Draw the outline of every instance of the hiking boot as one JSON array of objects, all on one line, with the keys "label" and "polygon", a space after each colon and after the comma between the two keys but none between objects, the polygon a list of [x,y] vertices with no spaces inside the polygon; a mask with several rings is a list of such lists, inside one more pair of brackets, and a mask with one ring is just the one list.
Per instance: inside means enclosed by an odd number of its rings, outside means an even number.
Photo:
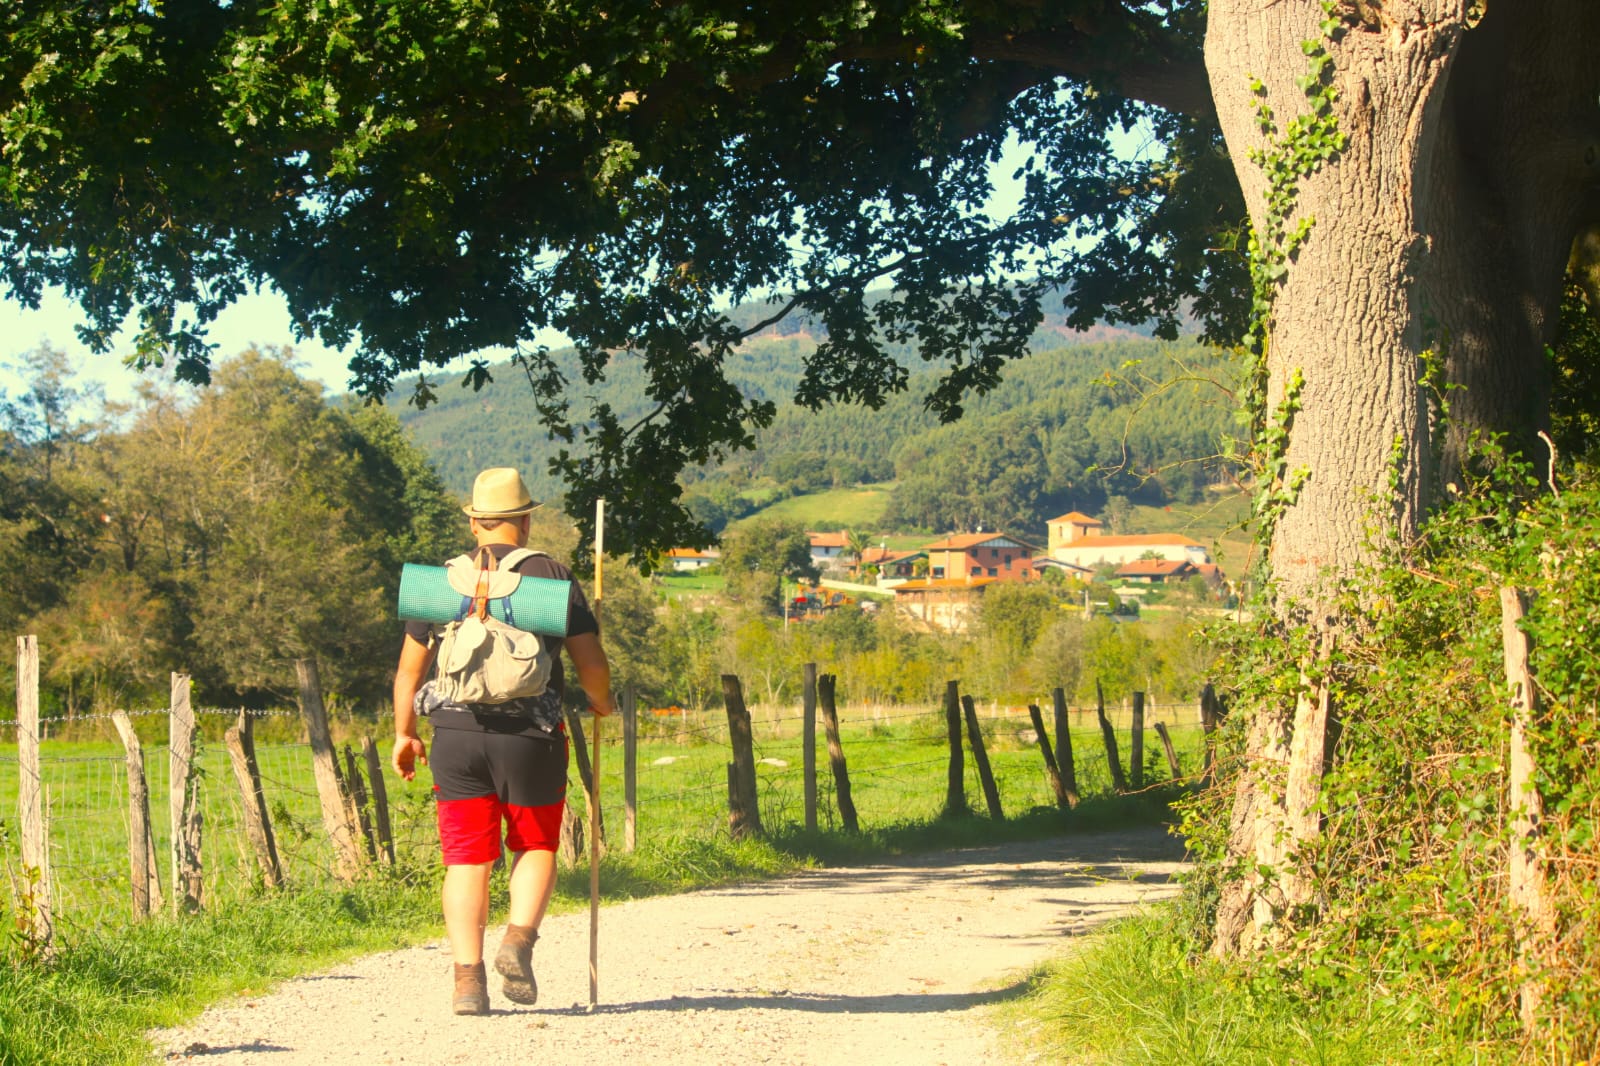
[{"label": "hiking boot", "polygon": [[458,1015],[483,1015],[489,1013],[489,1003],[485,965],[481,961],[473,965],[454,965],[454,990],[452,1004],[454,1013]]},{"label": "hiking boot", "polygon": [[537,986],[531,965],[531,951],[539,936],[533,927],[508,924],[495,960],[495,970],[504,978],[503,995],[516,1004],[533,1005],[537,1000]]}]

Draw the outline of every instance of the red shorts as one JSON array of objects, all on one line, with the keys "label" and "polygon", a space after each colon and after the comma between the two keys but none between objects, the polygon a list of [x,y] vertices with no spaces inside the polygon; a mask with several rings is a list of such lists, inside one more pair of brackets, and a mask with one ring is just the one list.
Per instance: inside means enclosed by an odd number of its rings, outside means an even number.
[{"label": "red shorts", "polygon": [[565,735],[535,736],[453,728],[436,728],[430,767],[433,777],[440,837],[445,865],[474,865],[496,861],[500,855],[502,824],[505,828],[505,846],[514,852],[534,850],[554,851],[558,845],[566,790],[567,742]]},{"label": "red shorts", "polygon": [[474,798],[437,801],[438,825],[445,865],[475,865],[494,862],[500,857],[502,821],[505,825],[505,847],[512,852],[556,850],[560,835],[564,801],[537,807],[526,807],[505,803],[493,794]]}]

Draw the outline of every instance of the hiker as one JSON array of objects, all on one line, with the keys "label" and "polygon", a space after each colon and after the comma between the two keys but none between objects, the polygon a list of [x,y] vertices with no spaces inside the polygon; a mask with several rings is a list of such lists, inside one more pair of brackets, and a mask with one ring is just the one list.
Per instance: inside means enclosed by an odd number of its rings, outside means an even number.
[{"label": "hiker", "polygon": [[[546,555],[525,551],[535,504],[517,470],[493,467],[478,474],[466,512],[477,547],[474,564],[570,582],[566,638],[513,634],[540,643],[548,676],[526,687],[544,686],[540,693],[499,702],[455,702],[451,679],[439,675],[424,683],[452,627],[408,621],[394,685],[395,741],[391,764],[405,780],[413,780],[418,762],[431,767],[445,873],[442,895],[444,919],[454,961],[453,1009],[456,1014],[485,1014],[490,1009],[483,952],[491,870],[501,854],[501,824],[510,859],[508,925],[493,966],[504,979],[503,994],[514,1003],[533,1004],[538,996],[530,956],[555,883],[555,861],[566,795],[568,748],[563,716],[564,675],[560,655],[564,647],[595,715],[611,713],[610,668],[600,640],[596,618],[569,569]],[[420,715],[433,721],[432,763],[417,727]],[[501,566],[514,551],[521,558],[511,567]],[[459,661],[447,652],[444,663]]]}]

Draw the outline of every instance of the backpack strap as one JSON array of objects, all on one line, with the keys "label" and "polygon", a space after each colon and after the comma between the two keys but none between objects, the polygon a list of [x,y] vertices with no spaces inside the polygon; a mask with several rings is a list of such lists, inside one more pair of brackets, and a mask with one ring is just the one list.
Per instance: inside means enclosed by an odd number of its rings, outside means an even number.
[{"label": "backpack strap", "polygon": [[486,599],[499,599],[511,595],[520,584],[521,575],[514,569],[528,558],[545,553],[522,548],[512,550],[490,570],[481,568],[488,549],[480,548],[473,553],[457,556],[446,563],[447,578],[452,589],[458,594],[470,599],[486,591]]},{"label": "backpack strap", "polygon": [[498,567],[499,571],[514,571],[527,559],[535,557],[549,557],[547,553],[533,549],[523,548],[516,548],[499,561]]}]

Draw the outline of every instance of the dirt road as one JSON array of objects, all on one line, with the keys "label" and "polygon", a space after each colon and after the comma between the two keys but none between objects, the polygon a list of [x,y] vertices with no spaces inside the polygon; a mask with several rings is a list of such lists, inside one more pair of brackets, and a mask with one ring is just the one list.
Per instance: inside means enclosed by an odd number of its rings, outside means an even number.
[{"label": "dirt road", "polygon": [[282,1066],[537,1062],[686,1064],[775,1063],[797,1066],[876,1066],[880,1063],[989,1065],[1006,1061],[983,1008],[1017,990],[1027,970],[1112,916],[1175,893],[1172,876],[1181,866],[1181,848],[1159,829],[1096,834],[925,855],[882,865],[811,872],[786,880],[606,906],[600,918],[599,1008],[588,1012],[588,912],[547,919],[534,957],[541,999],[533,1008],[507,1003],[491,976],[492,1015],[459,1019],[449,1012],[449,956],[442,943],[363,958],[327,972],[286,982],[270,994],[216,1006],[185,1028],[152,1033],[157,1051],[175,1061]]}]

